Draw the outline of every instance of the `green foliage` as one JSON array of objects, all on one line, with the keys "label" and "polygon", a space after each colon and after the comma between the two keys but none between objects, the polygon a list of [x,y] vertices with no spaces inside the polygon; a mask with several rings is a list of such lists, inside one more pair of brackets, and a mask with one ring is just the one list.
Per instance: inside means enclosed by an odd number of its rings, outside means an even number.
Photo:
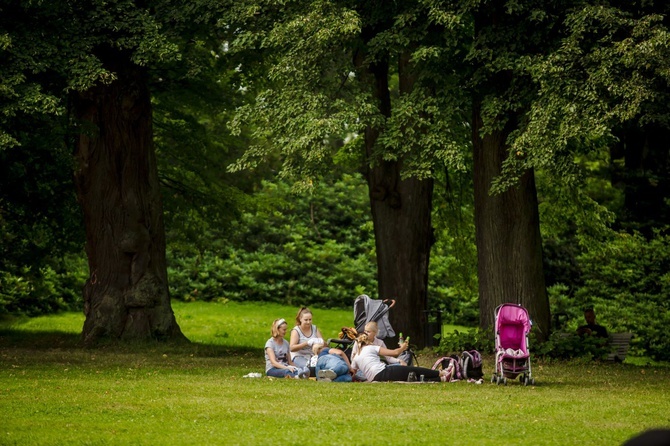
[{"label": "green foliage", "polygon": [[[668,317],[668,266],[670,262],[670,238],[658,231],[653,238],[647,239],[639,234],[615,233],[610,238],[602,239],[600,244],[592,244],[586,249],[579,249],[570,256],[570,266],[562,277],[557,277],[557,282],[548,288],[552,312],[556,316],[568,321],[561,331],[573,332],[583,322],[583,309],[587,307],[595,308],[599,323],[605,326],[609,332],[632,332],[631,351],[638,354],[646,354],[655,359],[667,360],[669,347],[666,326],[670,321]],[[567,342],[565,349],[572,348],[568,341],[559,339],[555,342]],[[559,351],[564,347],[558,346]]]},{"label": "green foliage", "polygon": [[16,273],[5,271],[0,271],[0,313],[21,314],[33,316],[65,310],[71,310],[82,309],[82,300],[81,296],[84,283],[87,277],[87,269],[83,255],[69,255],[64,258],[57,260],[53,266],[46,265],[34,271],[29,267],[24,267]]},{"label": "green foliage", "polygon": [[470,269],[467,263],[472,257],[461,257],[449,253],[448,248],[456,244],[455,240],[437,241],[432,250],[429,277],[429,310],[442,310],[442,319],[446,323],[469,326],[477,325],[479,319],[478,298],[476,269]]},{"label": "green foliage", "polygon": [[[158,168],[162,189],[166,235],[173,251],[179,251],[189,255],[196,255],[208,249],[221,249],[226,245],[232,222],[239,217],[248,200],[247,195],[259,187],[262,179],[272,177],[272,162],[268,160],[266,169],[258,168],[253,175],[227,172],[226,168],[240,156],[248,145],[246,128],[241,136],[232,136],[227,124],[236,108],[243,104],[245,97],[238,72],[232,68],[234,63],[219,42],[191,42],[190,34],[181,45],[189,63],[172,63],[166,68],[169,79],[154,80],[152,102],[153,106],[154,140],[156,147]],[[209,39],[216,40],[218,34],[212,33]],[[162,77],[163,69],[156,74]]]},{"label": "green foliage", "polygon": [[471,175],[456,171],[451,173],[445,171],[436,173],[436,184],[433,202],[433,223],[436,241],[432,247],[429,268],[428,308],[432,310],[441,309],[443,322],[469,326],[477,325],[479,320],[477,266],[477,256],[475,240],[473,193]]},{"label": "green foliage", "polygon": [[581,307],[592,306],[596,309],[599,322],[607,327],[609,332],[623,332],[630,331],[635,334],[630,346],[644,349],[652,358],[666,360],[670,358],[670,339],[667,334],[667,328],[670,324],[670,303],[667,298],[670,292],[670,236],[658,232],[650,241],[639,235],[619,234],[599,249],[590,250],[580,256],[579,261],[584,273],[584,285],[575,292],[576,305]]},{"label": "green foliage", "polygon": [[553,331],[559,331],[563,330],[566,323],[571,322],[570,329],[576,329],[575,321],[579,321],[583,320],[583,308],[581,308],[575,303],[572,289],[563,283],[557,283],[547,287],[547,292],[549,299],[552,314],[554,317],[554,322]]},{"label": "green foliage", "polygon": [[[571,300],[575,290],[583,285],[583,273],[577,258],[585,251],[591,249],[599,249],[601,245],[613,236],[614,232],[611,226],[615,221],[614,211],[622,199],[620,191],[613,187],[610,180],[605,177],[606,160],[600,158],[609,158],[603,152],[581,157],[579,163],[584,169],[578,176],[558,178],[543,171],[537,172],[536,177],[543,244],[543,255],[545,279],[550,299],[552,314],[575,311],[570,318],[581,318],[581,308],[574,309],[574,304]],[[565,296],[560,304],[551,300],[560,293]]]},{"label": "green foliage", "polygon": [[519,60],[519,66],[537,88],[523,127],[510,138],[510,152],[519,155],[509,157],[505,165],[506,171],[513,171],[521,166],[547,169],[560,177],[570,178],[579,175],[574,156],[600,150],[613,142],[613,130],[618,124],[631,121],[650,122],[667,122],[667,80],[670,73],[670,35],[663,14],[667,14],[667,5],[654,1],[641,7],[634,3],[606,4],[581,4],[575,1],[572,7],[563,9],[565,16],[551,52],[534,54]]},{"label": "green foliage", "polygon": [[[87,269],[80,250],[84,239],[80,211],[76,202],[72,177],[72,163],[70,151],[63,143],[64,133],[60,120],[51,118],[25,119],[16,122],[14,129],[21,137],[22,146],[7,147],[0,152],[0,313],[17,313],[35,315],[68,309],[81,308],[81,293]],[[29,125],[34,125],[36,129],[51,125],[51,133],[32,132]]]},{"label": "green foliage", "polygon": [[295,305],[303,304],[327,307],[350,307],[356,295],[363,293],[374,294],[376,290],[374,248],[367,208],[367,194],[365,185],[360,178],[346,175],[329,185],[318,183],[309,195],[297,195],[284,183],[264,183],[263,188],[256,196],[258,206],[255,213],[249,212],[242,214],[239,221],[235,222],[228,247],[218,250],[207,250],[193,257],[174,252],[169,255],[170,290],[174,297],[184,300],[219,300],[280,302]]},{"label": "green foliage", "polygon": [[532,353],[539,357],[559,359],[583,358],[590,359],[605,359],[610,352],[605,339],[592,336],[585,336],[581,337],[575,334],[565,335],[565,333],[556,332],[551,334],[548,340],[540,344],[530,341],[532,346]]},{"label": "green foliage", "polygon": [[[72,164],[71,149],[64,145],[65,132],[59,119],[45,118],[41,119],[26,119],[15,123],[13,130],[21,134],[22,146],[0,150],[0,270],[15,271],[23,266],[39,268],[46,262],[66,253],[79,252],[84,239],[80,211],[77,204],[72,176]],[[47,134],[40,131],[47,127],[51,128]]]},{"label": "green foliage", "polygon": [[4,271],[0,271],[0,311],[5,312],[11,311],[13,306],[19,306],[13,304],[29,299],[32,291],[32,287],[29,281],[22,277],[12,275],[11,273]]},{"label": "green foliage", "polygon": [[[282,157],[280,175],[293,177],[304,183],[330,170],[334,157],[341,159],[346,151],[348,160],[357,160],[357,170],[384,161],[403,160],[402,176],[431,177],[434,170],[446,164],[457,169],[464,169],[463,155],[470,134],[467,92],[458,83],[450,62],[462,60],[462,55],[449,50],[459,41],[443,29],[431,28],[427,10],[419,1],[393,4],[300,1],[276,4],[247,0],[238,2],[225,17],[226,22],[246,31],[237,33],[230,42],[230,52],[246,59],[252,54],[261,54],[271,81],[260,87],[252,82],[249,86],[254,99],[240,108],[231,126],[238,132],[246,124],[253,129],[253,143],[232,169],[237,170],[254,167],[266,157],[280,152]],[[371,66],[378,63],[392,67],[383,82],[388,81],[392,112],[380,104],[369,79]],[[372,153],[363,153],[361,140],[367,127],[380,131]],[[394,61],[405,56],[410,87],[400,91],[398,65],[405,62]],[[241,73],[253,73],[258,64],[244,63],[239,66]]]},{"label": "green foliage", "polygon": [[478,328],[462,332],[456,330],[451,333],[444,334],[440,340],[439,346],[435,348],[435,352],[440,355],[457,354],[466,350],[476,350],[483,354],[489,354],[495,352],[495,343],[493,330],[482,330]]},{"label": "green foliage", "polygon": [[[348,46],[359,30],[360,20],[354,12],[333,2],[293,2],[285,4],[269,4],[253,1],[238,1],[223,18],[229,26],[245,30],[235,34],[229,42],[230,52],[243,62],[237,67],[247,80],[242,87],[249,92],[248,102],[237,109],[237,114],[230,126],[239,134],[247,125],[252,131],[252,142],[244,154],[231,169],[236,171],[255,167],[268,158],[280,153],[282,158],[279,174],[296,178],[303,183],[328,172],[332,165],[332,157],[345,137],[360,133],[364,127],[360,119],[378,119],[378,112],[359,95],[351,55],[342,49]],[[260,82],[254,75],[260,67],[266,71],[269,82]]]}]

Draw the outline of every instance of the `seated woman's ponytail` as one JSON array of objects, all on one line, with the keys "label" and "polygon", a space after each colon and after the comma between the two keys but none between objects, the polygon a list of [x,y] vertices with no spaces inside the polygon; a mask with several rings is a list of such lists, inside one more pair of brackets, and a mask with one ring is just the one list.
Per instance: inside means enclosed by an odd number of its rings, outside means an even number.
[{"label": "seated woman's ponytail", "polygon": [[355,356],[361,352],[362,348],[363,347],[370,344],[372,342],[367,334],[368,333],[363,332],[358,335],[355,340],[356,346],[356,355],[353,356]]}]

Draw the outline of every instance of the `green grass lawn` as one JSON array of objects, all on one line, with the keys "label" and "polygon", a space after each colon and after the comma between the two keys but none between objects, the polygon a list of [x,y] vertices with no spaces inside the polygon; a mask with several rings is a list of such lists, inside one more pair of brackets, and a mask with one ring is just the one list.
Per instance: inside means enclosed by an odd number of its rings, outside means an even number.
[{"label": "green grass lawn", "polygon": [[[641,430],[656,426],[670,427],[670,367],[643,367],[625,364],[582,362],[533,362],[537,386],[456,383],[444,384],[343,384],[263,378],[245,379],[244,374],[263,371],[262,345],[269,336],[269,325],[276,316],[292,320],[297,309],[278,305],[174,303],[176,319],[193,344],[186,346],[153,345],[81,349],[78,344],[83,318],[79,313],[0,322],[0,445],[113,444],[156,445],[164,444],[221,445],[288,444],[350,444],[581,445],[617,445]],[[352,325],[352,311],[314,309],[314,319],[326,337],[335,337],[341,325]],[[421,365],[431,366],[434,358],[427,352],[419,358]],[[485,372],[489,378],[492,370],[491,357],[486,359]]]}]

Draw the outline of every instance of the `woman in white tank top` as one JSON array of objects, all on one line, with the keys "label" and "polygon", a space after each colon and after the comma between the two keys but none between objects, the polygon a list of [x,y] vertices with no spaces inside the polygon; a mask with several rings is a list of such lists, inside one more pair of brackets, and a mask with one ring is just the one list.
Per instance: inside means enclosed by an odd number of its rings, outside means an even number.
[{"label": "woman in white tank top", "polygon": [[290,350],[292,360],[296,366],[301,368],[309,365],[309,361],[313,353],[311,347],[315,344],[323,344],[324,342],[320,331],[312,322],[313,316],[311,311],[306,307],[301,307],[296,317],[296,326],[292,329],[290,337]]}]

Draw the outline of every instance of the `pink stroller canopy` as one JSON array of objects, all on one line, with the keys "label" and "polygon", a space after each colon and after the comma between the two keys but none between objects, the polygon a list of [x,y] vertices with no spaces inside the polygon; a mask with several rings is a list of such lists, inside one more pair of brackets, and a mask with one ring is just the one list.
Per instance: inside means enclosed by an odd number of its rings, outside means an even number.
[{"label": "pink stroller canopy", "polygon": [[526,333],[530,332],[531,328],[531,322],[526,309],[521,306],[514,304],[504,304],[499,307],[498,315],[496,319],[497,326],[496,329],[500,330],[501,327],[505,325],[519,325],[523,326],[523,332]]},{"label": "pink stroller canopy", "polygon": [[499,307],[496,319],[496,326],[498,346],[503,349],[521,350],[525,355],[527,352],[527,348],[525,340],[525,336],[531,330],[531,322],[526,309],[517,304],[504,304]]}]

